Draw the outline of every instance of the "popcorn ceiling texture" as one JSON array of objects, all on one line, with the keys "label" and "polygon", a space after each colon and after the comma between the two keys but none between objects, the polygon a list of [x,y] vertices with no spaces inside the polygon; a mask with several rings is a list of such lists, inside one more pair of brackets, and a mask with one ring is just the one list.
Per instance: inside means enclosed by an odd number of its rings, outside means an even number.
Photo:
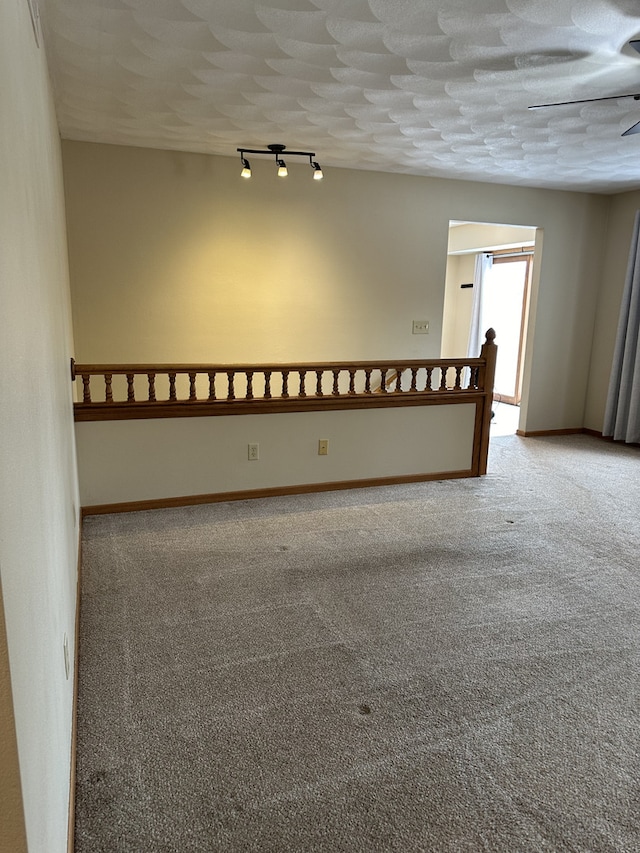
[{"label": "popcorn ceiling texture", "polygon": [[640,56],[626,44],[640,33],[637,0],[340,0],[82,0],[42,0],[48,58],[55,86],[60,129],[64,138],[236,156],[236,146],[261,147],[274,141],[316,152],[322,165],[610,193],[640,187],[640,136],[621,138],[620,134],[640,119],[640,103],[630,99],[529,111],[528,105],[640,91]]}]

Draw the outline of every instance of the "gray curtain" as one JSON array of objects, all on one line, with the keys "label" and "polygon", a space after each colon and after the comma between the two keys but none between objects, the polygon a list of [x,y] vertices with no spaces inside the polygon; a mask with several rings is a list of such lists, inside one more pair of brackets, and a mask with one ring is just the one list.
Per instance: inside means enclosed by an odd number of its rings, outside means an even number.
[{"label": "gray curtain", "polygon": [[626,279],[620,314],[603,429],[603,435],[629,443],[640,443],[640,351],[639,342],[640,318],[640,210],[636,214]]}]

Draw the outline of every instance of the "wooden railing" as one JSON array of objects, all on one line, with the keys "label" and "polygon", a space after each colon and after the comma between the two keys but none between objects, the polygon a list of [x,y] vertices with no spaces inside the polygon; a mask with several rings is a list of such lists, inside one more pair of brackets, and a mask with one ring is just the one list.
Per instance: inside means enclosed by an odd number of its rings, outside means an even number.
[{"label": "wooden railing", "polygon": [[496,356],[495,331],[489,329],[479,358],[334,362],[294,364],[140,364],[132,365],[72,364],[72,377],[82,385],[74,408],[76,421],[230,415],[462,403],[475,403],[478,441],[487,445]]}]

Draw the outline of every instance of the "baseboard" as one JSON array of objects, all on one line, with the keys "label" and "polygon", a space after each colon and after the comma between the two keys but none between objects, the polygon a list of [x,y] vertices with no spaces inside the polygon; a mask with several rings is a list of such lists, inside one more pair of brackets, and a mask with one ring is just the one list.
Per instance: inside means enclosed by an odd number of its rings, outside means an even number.
[{"label": "baseboard", "polygon": [[82,561],[82,511],[79,520],[77,570],[75,628],[74,659],[72,713],[72,721],[70,763],[69,806],[68,823],[68,834],[67,853],[74,853],[75,845],[75,806],[76,784],[77,738],[78,683],[79,679],[79,646],[80,624],[80,604]]},{"label": "baseboard", "polygon": [[613,438],[610,436],[604,436],[601,431],[599,431],[587,428],[583,428],[582,433],[608,441],[613,441]]},{"label": "baseboard", "polygon": [[576,428],[553,430],[525,431],[521,430],[516,430],[516,435],[523,437],[534,437],[555,436],[579,434],[586,434],[607,441],[613,441],[612,436],[605,436],[599,431],[592,429],[583,427],[581,428]]},{"label": "baseboard", "polygon": [[566,428],[568,429],[544,430],[539,430],[527,431],[518,429],[515,434],[522,437],[534,437],[557,436],[567,435],[582,434],[587,431],[583,428]]},{"label": "baseboard", "polygon": [[213,503],[302,494],[423,482],[435,480],[466,478],[474,476],[473,471],[469,470],[438,472],[426,474],[406,475],[357,480],[300,484],[296,485],[249,490],[184,496],[107,504],[83,506],[81,511],[83,517],[94,515],[180,507]]}]

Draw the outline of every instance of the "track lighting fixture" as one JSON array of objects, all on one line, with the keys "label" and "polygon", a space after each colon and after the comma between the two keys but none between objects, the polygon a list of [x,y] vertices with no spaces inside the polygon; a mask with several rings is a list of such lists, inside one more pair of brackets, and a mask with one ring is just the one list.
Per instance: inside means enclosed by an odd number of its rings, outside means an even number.
[{"label": "track lighting fixture", "polygon": [[[249,149],[237,148],[240,155],[242,167],[241,176],[247,178],[251,178],[251,166],[245,156],[246,153],[257,154],[274,154],[278,177],[286,177],[288,174],[288,169],[282,155],[286,148],[286,146],[279,144],[269,144],[265,150],[259,149]],[[315,152],[287,151],[287,156],[298,156],[309,157],[310,166],[313,168],[313,180],[321,180],[323,177],[323,172],[318,162],[314,160]]]}]

